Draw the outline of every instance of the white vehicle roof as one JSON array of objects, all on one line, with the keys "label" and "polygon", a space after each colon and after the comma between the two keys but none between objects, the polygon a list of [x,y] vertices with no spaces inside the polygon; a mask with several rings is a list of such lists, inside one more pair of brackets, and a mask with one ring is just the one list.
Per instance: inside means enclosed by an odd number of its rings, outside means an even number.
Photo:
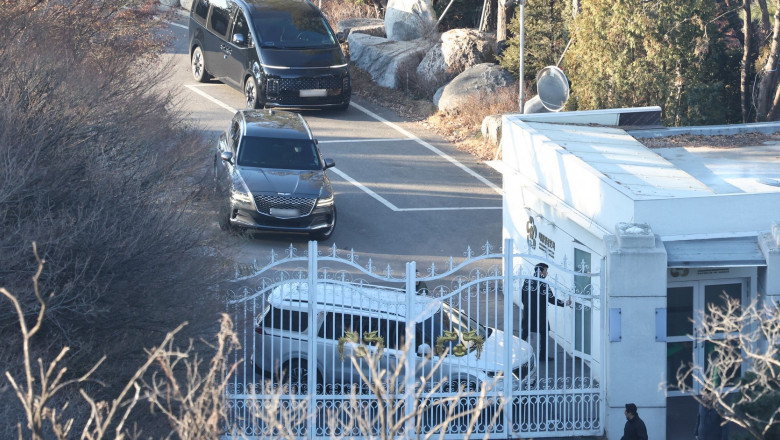
[{"label": "white vehicle roof", "polygon": [[[317,310],[336,312],[351,312],[373,317],[406,319],[406,292],[400,289],[389,287],[324,280],[317,280]],[[305,312],[308,311],[309,296],[308,282],[292,281],[275,287],[269,295],[268,302],[274,307]],[[436,313],[442,308],[442,301],[433,298],[415,295],[414,302],[415,320],[424,320]]]}]

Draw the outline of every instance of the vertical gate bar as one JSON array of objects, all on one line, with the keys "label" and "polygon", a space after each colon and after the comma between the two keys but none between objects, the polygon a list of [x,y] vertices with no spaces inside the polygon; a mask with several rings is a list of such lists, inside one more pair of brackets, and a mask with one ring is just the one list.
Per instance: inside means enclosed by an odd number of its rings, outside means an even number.
[{"label": "vertical gate bar", "polygon": [[317,336],[317,309],[316,305],[317,301],[317,241],[309,241],[308,244],[308,314],[308,352],[307,373],[308,381],[307,385],[308,391],[308,408],[307,431],[309,439],[313,439],[315,435],[316,407],[317,389],[316,391],[317,368],[316,338]]},{"label": "vertical gate bar", "polygon": [[[605,382],[606,368],[605,364],[606,354],[606,341],[607,335],[602,334],[599,340],[600,345],[599,374],[600,381],[598,389],[599,395],[599,409],[598,414],[600,430],[603,434],[606,409],[605,408]],[[600,313],[602,321],[601,330],[608,329],[607,314],[607,306],[606,281],[607,277],[606,270],[607,270],[606,257],[602,257],[601,262],[601,266],[599,272],[599,280],[600,284],[599,289],[600,296],[599,301]]]},{"label": "vertical gate bar", "polygon": [[[513,245],[511,237],[504,240],[503,273],[503,293],[505,332],[505,339],[511,341],[513,337],[513,290],[514,286],[513,281]],[[503,417],[504,421],[503,434],[504,438],[510,438],[511,427],[513,426],[512,411],[511,412],[513,402],[511,374],[512,344],[505,344],[504,361],[505,369],[504,389],[502,390],[504,398]]]},{"label": "vertical gate bar", "polygon": [[[415,363],[416,359],[415,322],[416,314],[414,310],[416,292],[415,288],[416,280],[416,261],[406,263],[406,339],[408,342],[408,349],[405,356],[405,397],[404,412],[407,417],[411,415],[415,409],[415,401],[414,403],[416,376],[416,367]],[[409,417],[405,423],[405,438],[413,438],[412,433],[416,425],[413,417]]]}]

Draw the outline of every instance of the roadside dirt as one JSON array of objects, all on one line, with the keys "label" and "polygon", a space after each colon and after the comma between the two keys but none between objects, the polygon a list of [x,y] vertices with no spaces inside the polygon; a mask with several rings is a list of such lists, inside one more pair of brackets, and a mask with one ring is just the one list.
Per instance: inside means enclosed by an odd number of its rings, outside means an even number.
[{"label": "roadside dirt", "polygon": [[482,160],[493,160],[497,148],[491,145],[482,138],[480,130],[469,126],[456,114],[448,114],[440,112],[432,102],[428,100],[414,99],[408,94],[403,91],[380,86],[375,83],[367,72],[351,64],[350,71],[353,82],[353,93],[375,104],[391,109],[407,121],[415,122],[427,129],[436,133],[455,145],[458,150],[468,152]]}]

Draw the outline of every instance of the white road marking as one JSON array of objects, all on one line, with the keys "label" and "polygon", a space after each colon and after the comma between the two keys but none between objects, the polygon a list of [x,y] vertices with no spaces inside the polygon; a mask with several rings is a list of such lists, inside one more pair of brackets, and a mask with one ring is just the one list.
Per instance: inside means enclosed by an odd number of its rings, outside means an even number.
[{"label": "white road marking", "polygon": [[317,141],[321,144],[328,143],[352,143],[373,142],[377,142],[400,141],[407,141],[410,139],[404,138],[378,138],[374,139],[351,139],[329,140],[321,140]]},{"label": "white road marking", "polygon": [[393,211],[398,212],[401,210],[393,204],[376,193],[359,182],[349,176],[340,170],[334,167],[329,169],[337,174],[350,183],[354,185],[387,207]]},{"label": "white road marking", "polygon": [[[350,104],[375,119],[386,124],[408,137],[401,139],[394,138],[380,139],[360,139],[320,141],[319,143],[354,142],[377,142],[413,140],[454,164],[501,194],[503,190],[472,170],[428,143],[418,138],[406,130],[357,104],[352,101]],[[502,209],[502,207],[464,207],[410,208],[399,208],[378,194],[340,170],[334,167],[332,171],[390,209],[395,212],[424,211],[435,211],[488,210]],[[185,85],[185,87],[232,113],[236,113],[236,109],[211,96],[198,88],[209,85]]]},{"label": "white road marking", "polygon": [[234,114],[237,112],[237,109],[233,108],[219,100],[204,92],[200,90],[196,87],[191,85],[184,85],[189,89],[221,107],[226,110]]},{"label": "white road marking", "polygon": [[188,29],[188,27],[187,25],[183,25],[178,23],[167,21],[166,22],[167,24],[181,28],[186,29]]},{"label": "white road marking", "polygon": [[503,190],[482,176],[461,163],[432,145],[418,138],[414,135],[401,127],[387,120],[354,102],[349,103],[359,110],[379,121],[387,125],[423,146],[427,148],[431,151],[455,165],[474,177],[495,191],[499,194],[503,194]]}]

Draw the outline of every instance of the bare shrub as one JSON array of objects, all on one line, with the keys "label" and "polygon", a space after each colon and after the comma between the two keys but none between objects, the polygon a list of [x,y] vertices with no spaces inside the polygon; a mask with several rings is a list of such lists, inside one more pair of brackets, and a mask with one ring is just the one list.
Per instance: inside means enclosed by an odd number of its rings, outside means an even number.
[{"label": "bare shrub", "polygon": [[[0,279],[7,290],[17,292],[19,307],[28,319],[36,318],[42,306],[26,283],[37,271],[37,262],[30,257],[29,243],[34,241],[48,266],[37,278],[42,290],[51,293],[37,338],[35,357],[53,358],[64,344],[70,347],[67,380],[86,373],[104,354],[110,367],[94,373],[93,378],[110,373],[115,384],[135,373],[123,366],[146,358],[138,341],[164,334],[198,308],[209,309],[214,300],[209,291],[220,268],[208,254],[213,246],[205,236],[206,221],[192,209],[205,198],[206,169],[203,139],[174,110],[176,97],[159,87],[168,68],[159,56],[167,47],[155,0],[24,0],[4,3],[0,11],[0,35],[7,44],[0,46],[0,58],[15,61],[0,63],[0,226]],[[0,357],[13,375],[23,372],[23,362],[13,340],[20,332],[10,304],[0,302],[0,328],[7,337],[0,344]],[[19,407],[8,405],[1,408],[8,420],[17,420]],[[8,388],[0,388],[0,398],[7,400]],[[213,325],[199,318],[195,326]],[[7,438],[7,427],[0,428],[0,437]],[[98,394],[118,391],[100,388]]]},{"label": "bare shrub", "polygon": [[[367,1],[359,0],[323,0],[320,8],[333,28],[336,29],[338,22],[346,19],[357,18],[381,18],[380,14],[373,3],[369,4]],[[321,4],[315,1],[315,4]]]},{"label": "bare shrub", "polygon": [[[159,346],[148,350],[146,359],[134,371],[129,379],[110,400],[97,400],[87,390],[87,384],[95,381],[94,374],[106,358],[103,357],[85,373],[69,378],[67,364],[69,348],[64,346],[50,362],[32,356],[36,335],[41,331],[47,307],[38,284],[44,265],[34,243],[33,248],[38,267],[32,281],[34,294],[40,308],[30,327],[17,297],[4,287],[0,287],[0,292],[11,304],[20,329],[22,352],[22,372],[16,375],[6,369],[4,375],[23,409],[25,422],[12,420],[10,424],[20,438],[42,439],[47,438],[66,439],[75,437],[92,440],[137,438],[139,434],[137,427],[130,427],[131,413],[141,413],[141,418],[148,417],[139,404],[146,400],[150,401],[152,410],[161,410],[170,423],[169,432],[162,436],[170,438],[174,432],[181,439],[217,438],[221,434],[225,415],[225,399],[223,390],[235,367],[228,361],[230,354],[239,344],[228,316],[223,314],[215,346],[210,346],[211,357],[207,365],[203,363],[192,341],[184,351],[175,347],[174,338],[187,323],[167,333]],[[69,418],[67,409],[72,404],[81,410]],[[80,405],[75,401],[80,394]]]},{"label": "bare shrub", "polygon": [[[780,304],[763,306],[753,303],[743,307],[738,300],[726,297],[723,308],[709,303],[707,312],[703,317],[701,330],[694,337],[697,343],[712,346],[712,352],[707,354],[706,366],[691,364],[680,366],[675,377],[669,379],[681,391],[691,393],[700,404],[707,400],[724,419],[741,427],[752,437],[757,439],[776,438],[780,431]],[[701,395],[693,394],[693,384],[697,384],[701,391]]]},{"label": "bare shrub", "polygon": [[[349,399],[341,401],[341,406],[317,409],[311,413],[308,400],[301,400],[292,395],[288,386],[279,387],[269,382],[264,382],[265,397],[251,404],[257,423],[262,426],[262,438],[281,438],[291,440],[305,435],[310,417],[324,419],[330,438],[377,438],[382,439],[413,438],[422,439],[441,438],[448,433],[448,427],[459,423],[456,433],[464,438],[471,438],[479,421],[490,427],[495,426],[504,404],[503,399],[491,399],[487,394],[492,390],[500,376],[488,383],[479,384],[477,389],[468,389],[465,383],[457,380],[450,381],[446,376],[437,381],[442,361],[449,353],[448,349],[432,366],[425,365],[430,359],[423,360],[423,365],[418,365],[418,372],[426,371],[425,375],[418,375],[413,388],[406,388],[404,370],[407,355],[411,352],[408,342],[403,349],[403,353],[392,370],[382,368],[382,350],[377,351],[364,358],[366,371],[353,355],[349,355],[353,366],[359,373],[361,383],[349,387]],[[412,410],[406,411],[407,402],[412,402]],[[442,392],[447,397],[436,397]],[[319,419],[311,423],[323,423]]]}]

